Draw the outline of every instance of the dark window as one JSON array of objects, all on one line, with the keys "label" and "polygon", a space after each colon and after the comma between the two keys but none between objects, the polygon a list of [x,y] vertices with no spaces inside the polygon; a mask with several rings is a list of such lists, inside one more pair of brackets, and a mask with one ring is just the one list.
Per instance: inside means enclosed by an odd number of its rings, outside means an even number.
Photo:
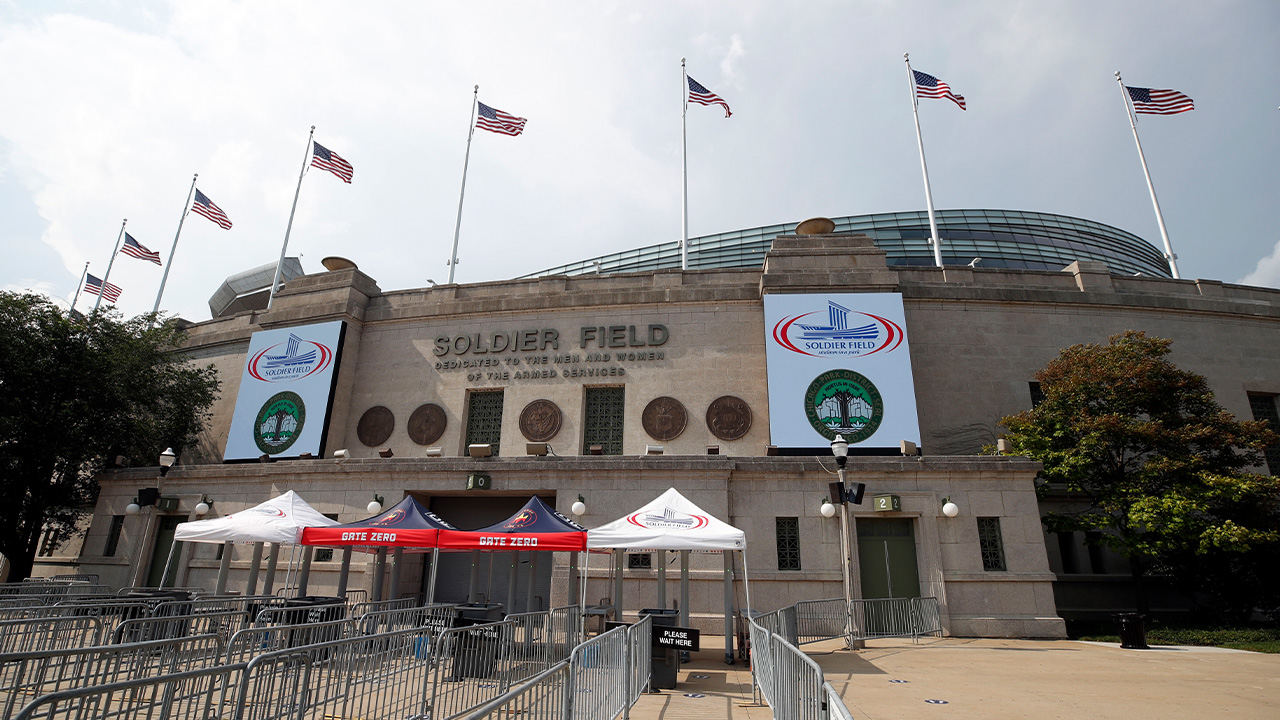
[{"label": "dark window", "polygon": [[61,542],[61,533],[51,529],[46,529],[43,534],[40,543],[38,553],[38,557],[49,557],[53,555],[58,546]]},{"label": "dark window", "polygon": [[[1280,412],[1277,408],[1276,395],[1256,394],[1250,393],[1248,396],[1254,420],[1266,422],[1273,431],[1280,432]],[[1280,471],[1280,444],[1274,444],[1266,448],[1264,452],[1270,474],[1275,475]]]},{"label": "dark window", "polygon": [[652,569],[652,555],[648,553],[629,553],[627,556],[627,567],[630,569]]},{"label": "dark window", "polygon": [[1060,553],[1063,574],[1075,574],[1079,572],[1076,552],[1075,537],[1075,532],[1060,532],[1056,534]]},{"label": "dark window", "polygon": [[113,515],[103,552],[103,557],[114,557],[117,551],[120,538],[125,517],[124,515]]},{"label": "dark window", "polygon": [[999,517],[979,517],[977,521],[979,541],[984,571],[1006,571],[1006,566]]},{"label": "dark window", "polygon": [[1087,531],[1085,534],[1085,542],[1088,553],[1089,561],[1089,568],[1088,572],[1095,574],[1102,574],[1106,573],[1103,549],[1101,542],[1102,533],[1098,531]]},{"label": "dark window", "polygon": [[469,395],[469,403],[465,442],[467,446],[474,444],[491,444],[492,455],[499,456],[499,445],[501,433],[504,394],[502,390],[494,391],[471,391]]},{"label": "dark window", "polygon": [[589,454],[591,446],[600,445],[605,455],[622,455],[624,407],[624,388],[620,387],[585,388],[584,439],[583,454]]},{"label": "dark window", "polygon": [[1044,401],[1045,397],[1041,389],[1040,383],[1036,381],[1032,381],[1028,383],[1032,408],[1036,407]]},{"label": "dark window", "polygon": [[778,566],[778,570],[801,571],[798,517],[775,517]]},{"label": "dark window", "polygon": [[[318,548],[315,553],[313,561],[316,562],[325,562],[332,561],[334,554],[333,548]],[[335,513],[323,513],[325,517],[336,521],[339,516]]]}]

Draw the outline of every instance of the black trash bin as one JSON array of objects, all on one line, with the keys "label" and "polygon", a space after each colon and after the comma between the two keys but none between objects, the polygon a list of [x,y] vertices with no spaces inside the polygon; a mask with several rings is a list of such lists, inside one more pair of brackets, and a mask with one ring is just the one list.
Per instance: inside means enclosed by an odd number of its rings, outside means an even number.
[{"label": "black trash bin", "polygon": [[501,630],[497,627],[483,627],[501,619],[503,606],[499,604],[461,605],[454,621],[454,628],[470,628],[458,634],[454,654],[452,672],[449,679],[457,681],[466,678],[488,678],[493,676],[500,648]]},{"label": "black trash bin", "polygon": [[[149,589],[131,591],[124,595],[124,599],[144,601],[151,607],[154,618],[172,618],[164,622],[151,625],[131,639],[135,641],[179,638],[186,636],[190,628],[192,611],[191,592],[182,590]],[[141,616],[136,608],[130,608],[125,619],[134,619]]]},{"label": "black trash bin", "polygon": [[456,608],[458,614],[455,618],[454,627],[464,627],[482,623],[495,622],[504,618],[504,605],[500,603],[471,603],[460,605]]},{"label": "black trash bin", "polygon": [[1114,613],[1113,618],[1117,624],[1121,640],[1121,647],[1128,649],[1149,649],[1146,639],[1143,617],[1137,613]]},{"label": "black trash bin", "polygon": [[278,616],[280,625],[302,626],[290,630],[285,643],[285,647],[296,647],[340,639],[343,634],[342,626],[310,627],[315,625],[345,618],[346,606],[344,598],[324,596],[300,596],[285,599],[281,605],[283,609]]},{"label": "black trash bin", "polygon": [[[673,648],[662,648],[654,646],[651,650],[651,670],[650,683],[652,688],[673,689],[677,687],[677,681],[679,665],[679,651]],[[652,626],[659,626],[678,627],[680,614],[679,610],[662,608],[646,608],[640,610],[638,614],[642,616],[647,615],[652,616]]]}]

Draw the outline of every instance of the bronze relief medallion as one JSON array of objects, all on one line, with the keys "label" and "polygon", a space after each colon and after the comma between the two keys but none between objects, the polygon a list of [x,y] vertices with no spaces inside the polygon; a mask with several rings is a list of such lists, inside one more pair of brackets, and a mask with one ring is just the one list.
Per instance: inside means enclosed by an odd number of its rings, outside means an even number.
[{"label": "bronze relief medallion", "polygon": [[543,442],[548,441],[556,436],[561,428],[562,420],[562,412],[554,402],[546,399],[541,399],[530,402],[521,413],[519,421],[520,430],[527,440],[535,442]]},{"label": "bronze relief medallion", "polygon": [[392,434],[395,422],[394,413],[384,406],[376,406],[366,410],[359,420],[357,427],[357,437],[365,446],[372,447],[382,446]]},{"label": "bronze relief medallion", "polygon": [[439,440],[447,426],[447,415],[443,408],[433,403],[428,403],[420,406],[412,413],[409,419],[407,428],[409,436],[417,445],[429,445]]},{"label": "bronze relief medallion", "polygon": [[741,439],[748,433],[752,425],[752,413],[748,404],[740,398],[732,396],[722,396],[711,403],[707,411],[706,420],[707,426],[714,436],[721,440],[730,441]]},{"label": "bronze relief medallion", "polygon": [[652,438],[662,441],[670,441],[681,435],[687,426],[688,415],[684,407],[678,400],[665,396],[653,399],[645,408],[642,415],[642,424],[644,429]]}]

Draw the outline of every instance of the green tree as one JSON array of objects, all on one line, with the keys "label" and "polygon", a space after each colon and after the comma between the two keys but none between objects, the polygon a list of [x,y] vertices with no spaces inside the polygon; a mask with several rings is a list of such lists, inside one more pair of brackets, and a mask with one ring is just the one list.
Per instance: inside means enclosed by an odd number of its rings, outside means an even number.
[{"label": "green tree", "polygon": [[87,318],[65,312],[40,295],[0,292],[0,552],[9,560],[11,581],[29,576],[43,528],[64,538],[74,535],[77,521],[97,498],[96,478],[109,461],[120,455],[150,464],[166,446],[178,452],[194,443],[220,386],[213,367],[196,367],[179,350],[184,334],[176,323],[146,315],[123,321],[115,311],[97,312]]},{"label": "green tree", "polygon": [[1275,478],[1248,472],[1262,463],[1261,450],[1277,438],[1262,422],[1239,421],[1217,403],[1203,376],[1179,369],[1167,359],[1172,341],[1131,331],[1112,337],[1107,345],[1085,344],[1066,348],[1037,375],[1044,398],[1034,409],[1002,420],[1014,452],[1044,463],[1039,488],[1043,495],[1059,488],[1067,490],[1065,509],[1048,513],[1043,519],[1048,531],[1101,531],[1100,542],[1128,559],[1134,582],[1136,607],[1141,612],[1148,611],[1143,579],[1150,566],[1175,558],[1238,557],[1250,551],[1273,546],[1280,538],[1272,518],[1280,492]]}]

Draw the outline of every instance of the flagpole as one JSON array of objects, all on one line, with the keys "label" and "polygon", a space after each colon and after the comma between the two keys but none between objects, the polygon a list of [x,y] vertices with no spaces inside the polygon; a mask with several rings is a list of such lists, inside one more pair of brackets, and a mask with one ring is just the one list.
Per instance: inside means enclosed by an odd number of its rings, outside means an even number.
[{"label": "flagpole", "polygon": [[122,220],[122,225],[110,259],[107,272],[103,279],[103,282],[98,294],[98,299],[95,304],[93,312],[96,313],[99,308],[103,295],[106,291],[108,281],[115,257],[119,250],[119,246],[124,234],[127,222],[127,218]]},{"label": "flagpole", "polygon": [[452,249],[450,258],[447,264],[449,266],[448,283],[453,284],[456,268],[458,262],[457,253],[459,241],[461,216],[465,194],[465,186],[469,161],[469,153],[475,127],[474,121],[476,108],[478,101],[478,84],[474,86],[473,103],[469,117],[469,125],[466,152],[464,158],[464,170],[463,174]]},{"label": "flagpole", "polygon": [[689,88],[687,79],[686,58],[681,58],[682,72],[682,174],[683,178],[682,211],[681,259],[681,270],[688,270],[688,209],[687,172],[687,112]]},{"label": "flagpole", "polygon": [[307,147],[299,177],[284,241],[271,287],[266,309],[270,309],[280,281],[283,264],[291,231],[292,224],[296,210],[296,206],[300,192],[301,183],[309,163],[312,153],[312,148],[315,126],[311,126],[310,132],[307,143]]},{"label": "flagpole", "polygon": [[183,225],[195,188],[198,174],[195,174],[182,212],[169,257],[166,263],[165,268],[152,313],[157,313],[162,296],[165,289],[169,272]]},{"label": "flagpole", "polygon": [[1159,229],[1164,246],[1165,254],[1173,278],[1179,279],[1180,275],[1176,263],[1177,256],[1173,252],[1170,241],[1142,148],[1136,126],[1136,119],[1130,103],[1131,99],[1123,84],[1119,70],[1114,73],[1120,88],[1130,122],[1144,174],[1154,208]]},{"label": "flagpole", "polygon": [[87,270],[90,264],[89,262],[86,262],[78,285],[77,286],[77,290],[70,307],[70,311],[74,311],[75,306],[78,301],[79,295],[83,286],[84,280],[87,274]]},{"label": "flagpole", "polygon": [[909,63],[909,54],[904,53],[904,59],[908,72],[913,109],[913,113],[926,195],[927,209],[930,227],[930,242],[933,246],[934,259],[937,267],[943,267],[940,243],[930,185],[918,114],[918,99],[915,79]]}]

